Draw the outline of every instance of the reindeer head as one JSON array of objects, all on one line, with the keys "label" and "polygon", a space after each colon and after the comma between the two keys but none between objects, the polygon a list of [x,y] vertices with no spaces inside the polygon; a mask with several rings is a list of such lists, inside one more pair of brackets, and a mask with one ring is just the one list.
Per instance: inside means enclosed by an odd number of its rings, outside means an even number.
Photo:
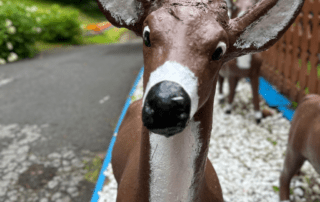
[{"label": "reindeer head", "polygon": [[230,20],[228,16],[227,3],[223,0],[200,0],[196,1],[184,0],[97,0],[100,8],[112,24],[119,27],[125,27],[133,31],[138,35],[143,37],[144,72],[143,80],[144,84],[143,111],[143,123],[151,131],[155,133],[170,136],[179,133],[185,128],[187,123],[204,104],[215,91],[216,78],[221,66],[226,62],[236,57],[251,53],[263,51],[273,45],[283,34],[287,30],[298,14],[305,0],[262,0],[240,17]]}]

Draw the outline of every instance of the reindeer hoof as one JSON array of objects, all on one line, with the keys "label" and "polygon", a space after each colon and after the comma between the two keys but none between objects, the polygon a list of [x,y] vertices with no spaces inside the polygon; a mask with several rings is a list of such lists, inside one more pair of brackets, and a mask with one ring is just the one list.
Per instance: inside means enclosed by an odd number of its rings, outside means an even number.
[{"label": "reindeer hoof", "polygon": [[231,114],[231,110],[226,110],[225,113],[227,114]]},{"label": "reindeer hoof", "polygon": [[261,119],[256,119],[256,123],[259,124],[261,123]]}]

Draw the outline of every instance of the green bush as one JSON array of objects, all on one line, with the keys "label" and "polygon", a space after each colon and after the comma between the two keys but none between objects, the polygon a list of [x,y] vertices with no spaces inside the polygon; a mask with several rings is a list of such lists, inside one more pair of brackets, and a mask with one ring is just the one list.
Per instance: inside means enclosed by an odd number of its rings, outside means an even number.
[{"label": "green bush", "polygon": [[34,19],[33,20],[30,13],[23,4],[14,4],[10,2],[4,3],[0,0],[0,60],[0,64],[3,64],[7,62],[12,62],[18,59],[18,58],[33,57],[37,50],[35,49],[34,44],[37,39],[39,39],[39,34],[41,31]]},{"label": "green bush", "polygon": [[73,11],[63,12],[59,5],[55,4],[45,13],[40,14],[36,18],[39,22],[40,26],[43,30],[41,37],[42,40],[48,42],[68,42],[72,44],[81,44],[82,40],[82,33],[81,24],[78,19],[79,15],[79,12],[74,10]]}]

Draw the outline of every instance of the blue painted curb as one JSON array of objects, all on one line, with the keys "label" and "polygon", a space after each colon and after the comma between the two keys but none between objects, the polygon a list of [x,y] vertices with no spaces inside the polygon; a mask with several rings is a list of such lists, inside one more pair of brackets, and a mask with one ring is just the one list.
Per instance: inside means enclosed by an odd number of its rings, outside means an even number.
[{"label": "blue painted curb", "polygon": [[[259,93],[265,100],[267,104],[271,107],[277,107],[278,109],[283,115],[286,118],[290,121],[292,120],[295,110],[289,109],[288,106],[290,106],[291,102],[290,100],[289,100],[281,94],[268,82],[262,77],[259,77]],[[249,82],[250,80],[249,78],[245,79]]]},{"label": "blue painted curb", "polygon": [[143,74],[144,68],[145,67],[142,67],[135,81],[127,99],[124,106],[119,119],[109,146],[106,157],[104,160],[96,185],[93,195],[91,199],[91,202],[97,202],[99,198],[98,192],[101,191],[105,180],[105,175],[103,174],[104,172],[107,168],[111,160],[112,152],[114,144],[116,140],[116,136],[118,132],[119,128],[126,113],[128,108],[129,108],[131,101],[131,97],[135,91],[138,84]]}]

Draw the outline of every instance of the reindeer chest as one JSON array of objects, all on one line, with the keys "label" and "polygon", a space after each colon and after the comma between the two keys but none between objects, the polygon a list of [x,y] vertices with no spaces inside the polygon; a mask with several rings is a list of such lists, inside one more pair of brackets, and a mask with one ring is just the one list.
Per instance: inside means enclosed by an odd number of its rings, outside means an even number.
[{"label": "reindeer chest", "polygon": [[190,121],[189,125],[185,129],[184,131],[172,137],[167,138],[150,132],[150,202],[181,202],[179,201],[188,202],[193,201],[195,190],[197,185],[193,183],[195,175],[195,160],[199,155],[202,143],[199,140],[199,130],[198,128],[199,122]]}]

